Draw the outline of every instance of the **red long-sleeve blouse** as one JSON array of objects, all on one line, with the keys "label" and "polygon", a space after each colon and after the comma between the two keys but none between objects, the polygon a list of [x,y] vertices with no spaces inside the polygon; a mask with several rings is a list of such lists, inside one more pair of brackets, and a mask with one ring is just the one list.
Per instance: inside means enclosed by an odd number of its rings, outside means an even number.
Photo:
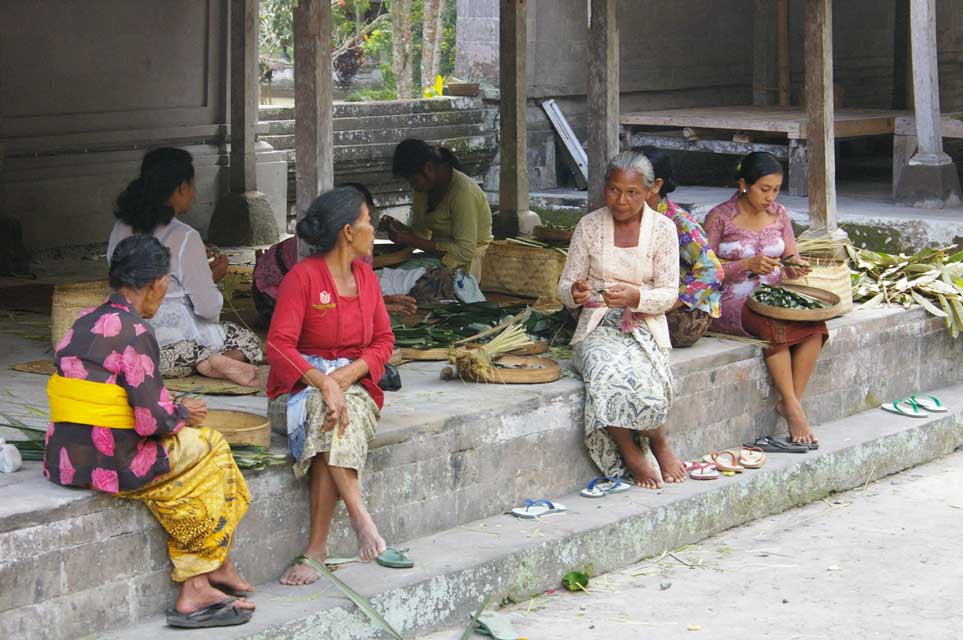
[{"label": "red long-sleeve blouse", "polygon": [[[311,367],[302,355],[312,355],[331,360],[344,357],[351,360],[364,359],[370,372],[358,381],[366,389],[378,406],[382,408],[384,395],[378,385],[394,346],[394,337],[377,278],[370,266],[359,260],[353,262],[352,269],[358,288],[358,314],[348,313],[323,256],[317,255],[302,260],[286,274],[278,290],[277,303],[269,331],[266,352],[271,366],[267,389],[270,399],[304,387],[302,377]],[[344,323],[358,321],[360,315],[361,331],[351,331]]]}]

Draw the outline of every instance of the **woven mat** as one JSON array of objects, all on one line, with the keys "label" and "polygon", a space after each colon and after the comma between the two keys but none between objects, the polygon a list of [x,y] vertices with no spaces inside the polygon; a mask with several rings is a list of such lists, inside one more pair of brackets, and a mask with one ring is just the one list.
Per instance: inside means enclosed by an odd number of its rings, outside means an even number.
[{"label": "woven mat", "polygon": [[[198,376],[190,376],[185,378],[169,379],[165,381],[165,385],[171,392],[210,395],[248,395],[255,394],[260,390],[256,388],[246,387],[224,380],[219,380]],[[48,376],[56,373],[54,362],[49,360],[37,360],[12,365],[11,369],[22,372]]]}]

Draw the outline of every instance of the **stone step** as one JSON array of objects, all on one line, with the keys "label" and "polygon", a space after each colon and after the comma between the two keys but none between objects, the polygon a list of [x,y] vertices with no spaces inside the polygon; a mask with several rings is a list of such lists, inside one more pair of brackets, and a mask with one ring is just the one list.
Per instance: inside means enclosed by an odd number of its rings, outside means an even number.
[{"label": "stone step", "polygon": [[[951,453],[963,443],[963,384],[935,391],[952,411],[923,420],[896,416],[874,409],[820,426],[820,449],[803,454],[772,454],[763,468],[708,482],[689,481],[654,492],[633,487],[629,492],[592,501],[572,493],[552,499],[568,507],[568,513],[535,521],[496,515],[459,528],[405,542],[417,564],[412,570],[387,570],[375,564],[342,566],[336,576],[369,599],[392,626],[409,637],[465,621],[486,596],[496,603],[507,599],[517,602],[560,585],[561,575],[591,564],[594,573],[604,573],[660,553],[700,541],[721,531],[805,504],[836,492],[849,490]],[[321,638],[360,640],[378,635],[362,614],[325,579],[306,587],[285,587],[274,581],[257,586],[258,611],[248,625],[208,631],[204,637],[219,640]],[[165,627],[163,618],[156,617],[144,623],[101,636],[102,640],[148,636],[159,640],[180,637],[180,631]]]},{"label": "stone step", "polygon": [[[400,129],[436,126],[448,126],[464,124],[473,124],[489,121],[494,110],[471,109],[453,111],[421,113],[406,115],[378,115],[363,117],[354,116],[334,119],[335,131],[343,131],[377,129]],[[295,119],[282,119],[280,120],[263,120],[258,123],[265,134],[275,135],[294,134]]]},{"label": "stone step", "polygon": [[[358,102],[334,102],[333,118],[367,117],[372,116],[420,114],[425,113],[450,111],[458,109],[479,108],[482,104],[481,99],[449,98],[440,98],[409,100]],[[283,107],[267,105],[261,105],[259,109],[259,120],[285,120],[294,118],[294,107]]]},{"label": "stone step", "polygon": [[[358,147],[376,144],[396,145],[407,137],[419,138],[425,140],[441,140],[462,137],[481,137],[494,134],[481,123],[443,126],[410,127],[402,129],[361,129],[346,131],[334,131],[334,140],[336,147]],[[296,137],[292,134],[260,136],[260,140],[269,143],[276,150],[294,149]]]}]

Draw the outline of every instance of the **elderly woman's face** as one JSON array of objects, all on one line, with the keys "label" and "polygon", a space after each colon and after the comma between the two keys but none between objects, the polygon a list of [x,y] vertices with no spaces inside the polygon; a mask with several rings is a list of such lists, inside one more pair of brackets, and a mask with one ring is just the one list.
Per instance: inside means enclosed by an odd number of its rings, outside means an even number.
[{"label": "elderly woman's face", "polygon": [[620,221],[626,221],[639,214],[644,205],[648,190],[644,185],[644,180],[641,173],[631,170],[616,170],[607,180],[604,187],[606,205],[615,220]]},{"label": "elderly woman's face", "polygon": [[361,214],[355,223],[348,228],[347,238],[355,255],[362,258],[372,255],[375,229],[371,221],[371,214],[367,203],[361,204]]},{"label": "elderly woman's face", "polygon": [[165,275],[145,287],[144,296],[138,308],[138,312],[141,317],[145,319],[149,319],[153,317],[161,305],[167,293],[170,275]]}]

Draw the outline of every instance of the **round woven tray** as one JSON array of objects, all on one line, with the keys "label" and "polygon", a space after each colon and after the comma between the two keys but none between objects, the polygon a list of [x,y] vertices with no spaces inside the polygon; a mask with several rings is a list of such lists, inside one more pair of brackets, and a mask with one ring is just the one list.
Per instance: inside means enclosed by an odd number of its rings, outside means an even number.
[{"label": "round woven tray", "polygon": [[55,348],[73,324],[84,309],[101,305],[111,292],[107,279],[92,281],[56,285],[53,293],[51,309],[51,334],[52,344]]},{"label": "round woven tray", "polygon": [[256,445],[266,447],[270,447],[270,423],[266,417],[253,413],[229,410],[213,410],[208,410],[208,414],[203,426],[218,430],[230,444]]},{"label": "round woven tray", "polygon": [[503,356],[495,359],[496,368],[491,369],[484,375],[477,375],[473,372],[459,370],[458,373],[462,380],[484,383],[511,384],[536,384],[553,382],[561,378],[561,367],[556,361],[546,358],[530,356]]},{"label": "round woven tray", "polygon": [[373,258],[373,268],[377,269],[394,266],[403,263],[412,257],[413,250],[407,247],[401,248],[396,247],[393,251],[376,255]]},{"label": "round woven tray", "polygon": [[[405,361],[448,361],[450,358],[450,350],[446,348],[414,349],[413,348],[401,348],[400,360]],[[545,340],[540,340],[528,346],[517,349],[510,352],[505,355],[522,356],[530,356],[545,353],[549,350],[549,343]],[[468,348],[477,348],[481,345],[467,345]]]},{"label": "round woven tray", "polygon": [[821,309],[789,309],[767,305],[756,301],[750,293],[748,300],[748,305],[750,309],[761,315],[775,319],[795,321],[818,321],[830,319],[844,313],[839,296],[832,292],[807,286],[782,283],[780,287],[811,296],[831,305]]},{"label": "round woven tray", "polygon": [[574,231],[573,229],[560,229],[543,226],[535,226],[533,232],[534,237],[541,241],[551,243],[567,243],[571,241]]}]

